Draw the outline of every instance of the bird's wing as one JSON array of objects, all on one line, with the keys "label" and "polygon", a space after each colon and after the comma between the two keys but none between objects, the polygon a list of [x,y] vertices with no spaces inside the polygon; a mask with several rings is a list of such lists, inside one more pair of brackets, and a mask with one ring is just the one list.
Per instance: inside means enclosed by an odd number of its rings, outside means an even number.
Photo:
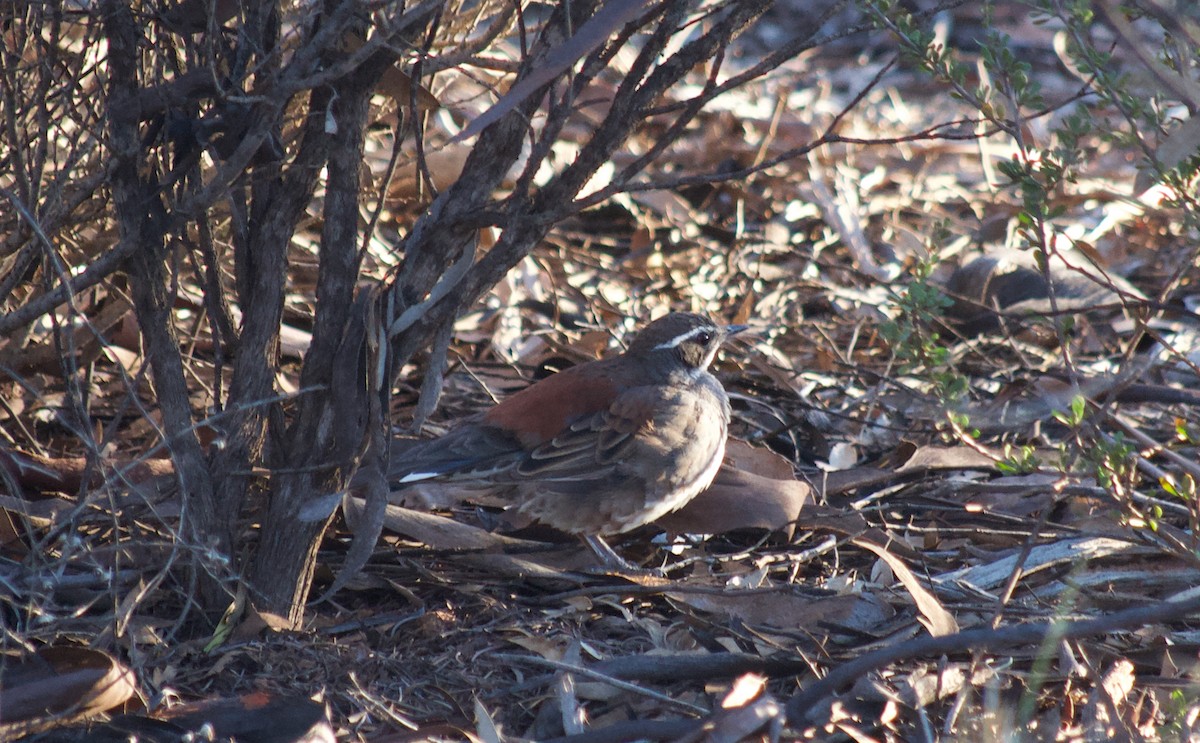
[{"label": "bird's wing", "polygon": [[645,448],[648,444],[634,435],[653,426],[655,414],[663,408],[665,390],[659,386],[642,386],[628,389],[617,395],[606,409],[575,421],[563,432],[548,442],[532,450],[512,471],[515,480],[537,480],[541,482],[584,482],[610,478],[628,461],[635,448]]},{"label": "bird's wing", "polygon": [[412,443],[404,447],[393,447],[388,478],[396,484],[401,484],[433,479],[453,480],[487,478],[512,467],[527,454],[516,437],[502,429],[478,424],[469,424],[453,431],[440,438]]},{"label": "bird's wing", "polygon": [[618,387],[611,374],[612,362],[605,360],[570,368],[543,380],[511,396],[475,421],[462,426],[439,438],[424,442],[393,454],[390,479],[397,484],[431,479],[460,480],[491,478],[501,482],[511,478],[504,474],[527,456],[530,452],[573,432],[571,424],[587,426],[594,414],[606,412]]}]

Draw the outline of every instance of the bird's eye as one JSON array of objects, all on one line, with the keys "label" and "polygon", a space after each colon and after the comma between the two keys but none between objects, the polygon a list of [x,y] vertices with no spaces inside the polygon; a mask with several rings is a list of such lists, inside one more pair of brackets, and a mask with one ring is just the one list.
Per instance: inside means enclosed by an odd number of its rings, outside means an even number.
[{"label": "bird's eye", "polygon": [[712,334],[706,331],[697,333],[694,340],[698,344],[702,346],[706,346],[712,341]]}]

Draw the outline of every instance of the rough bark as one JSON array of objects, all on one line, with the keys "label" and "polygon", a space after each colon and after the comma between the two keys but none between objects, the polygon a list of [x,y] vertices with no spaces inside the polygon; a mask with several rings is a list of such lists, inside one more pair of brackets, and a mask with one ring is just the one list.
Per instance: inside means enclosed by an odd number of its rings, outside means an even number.
[{"label": "rough bark", "polygon": [[366,427],[367,391],[362,346],[362,320],[351,314],[367,306],[352,302],[358,271],[360,172],[372,69],[378,72],[378,63],[339,86],[334,112],[337,128],[328,145],[326,192],[313,342],[306,355],[301,378],[302,388],[308,390],[299,401],[295,423],[276,440],[280,447],[271,459],[277,473],[272,477],[269,506],[262,527],[261,543],[248,575],[261,608],[286,617],[293,627],[300,624],[315,565],[316,550],[330,518],[302,519],[299,514],[313,498],[337,492],[347,486],[364,439]]},{"label": "rough bark", "polygon": [[[139,171],[143,166],[137,115],[130,115],[130,104],[140,88],[137,61],[141,30],[127,4],[114,0],[103,3],[106,36],[108,40],[110,76],[106,110],[108,141],[114,163],[110,180],[122,242],[132,248],[126,263],[137,316],[151,369],[168,451],[175,463],[179,486],[185,502],[182,536],[227,555],[231,534],[220,527],[221,520],[213,496],[212,483],[202,447],[195,434],[183,364],[171,314],[173,303],[166,264],[165,213],[156,181],[143,178]],[[215,583],[204,582],[212,599],[217,594]],[[208,566],[193,564],[193,568],[206,575]],[[197,549],[189,552],[200,556],[205,551]]]}]

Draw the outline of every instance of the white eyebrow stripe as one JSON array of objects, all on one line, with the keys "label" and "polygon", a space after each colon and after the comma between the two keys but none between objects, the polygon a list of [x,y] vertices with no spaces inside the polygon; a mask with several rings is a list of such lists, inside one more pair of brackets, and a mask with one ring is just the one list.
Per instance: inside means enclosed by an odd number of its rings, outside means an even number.
[{"label": "white eyebrow stripe", "polygon": [[699,326],[670,340],[656,346],[653,350],[662,350],[674,348],[686,341],[702,333],[711,332],[711,329],[703,326]]}]

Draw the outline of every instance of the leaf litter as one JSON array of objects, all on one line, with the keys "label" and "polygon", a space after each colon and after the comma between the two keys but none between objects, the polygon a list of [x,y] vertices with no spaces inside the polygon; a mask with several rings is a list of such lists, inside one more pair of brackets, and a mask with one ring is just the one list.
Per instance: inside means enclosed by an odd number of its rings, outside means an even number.
[{"label": "leaf litter", "polygon": [[[957,632],[1090,619],[1165,599],[1194,600],[1196,496],[1179,497],[1198,458],[1195,348],[1178,348],[1188,326],[1166,322],[1153,333],[1123,325],[1128,307],[1161,291],[1176,265],[1188,265],[1176,294],[1195,303],[1195,247],[1177,236],[1177,211],[1149,202],[1121,221],[1108,214],[1140,177],[1116,151],[1097,159],[1087,177],[1058,198],[1111,273],[1086,273],[1108,297],[1067,340],[1042,316],[1055,308],[1000,299],[994,279],[956,292],[989,327],[943,338],[946,367],[962,373],[969,402],[957,424],[930,378],[937,369],[902,370],[880,328],[906,316],[901,296],[917,261],[936,257],[933,280],[956,289],[971,248],[1003,244],[1021,205],[1010,191],[994,188],[993,161],[1009,156],[1000,138],[964,141],[912,132],[970,117],[902,68],[883,72],[834,43],[757,86],[733,91],[650,171],[648,182],[570,218],[456,326],[440,406],[418,433],[433,436],[547,373],[612,350],[644,320],[674,308],[753,324],[758,334],[723,352],[715,367],[735,402],[732,452],[714,487],[687,508],[620,541],[622,553],[663,576],[598,573],[576,543],[487,504],[486,495],[413,490],[388,507],[383,538],[362,573],[327,602],[310,607],[310,628],[303,634],[262,632],[271,619],[232,614],[222,641],[183,639],[188,590],[167,571],[182,507],[165,481],[170,466],[150,409],[131,416],[117,409],[141,352],[133,333],[109,331],[132,320],[125,296],[99,297],[83,310],[108,342],[96,345],[81,333],[78,352],[97,360],[92,416],[121,427],[119,447],[80,452],[55,388],[49,341],[0,346],[0,359],[40,382],[7,400],[1,466],[32,497],[0,496],[6,612],[27,616],[22,644],[75,641],[133,659],[142,689],[200,699],[264,691],[328,704],[338,734],[349,739],[545,739],[615,726],[638,738],[687,733],[689,720],[708,719],[708,736],[729,740],[841,734],[860,740],[912,740],[933,723],[968,740],[1017,728],[1035,739],[1155,739],[1164,720],[1196,722],[1196,623],[1174,614],[1066,639],[1031,634],[999,651],[968,643],[937,655],[900,655],[797,713],[795,693],[851,660],[926,637],[953,639]],[[296,331],[284,356],[303,353],[318,226],[292,243],[295,272],[284,322]],[[1100,452],[1080,452],[1086,425],[1116,446],[1117,417],[1142,436],[1130,453],[1140,478]],[[333,580],[355,524],[354,494],[322,547],[317,589]],[[402,235],[422,194],[401,178],[388,191],[379,233]],[[411,421],[427,359],[417,359],[392,401],[398,427]],[[845,113],[841,140],[793,157],[862,89],[863,104]],[[776,163],[724,184],[692,184],[689,175]],[[210,340],[199,334],[189,359],[196,379],[211,379]],[[430,160],[435,182],[453,180],[462,162],[449,147],[445,161]],[[392,144],[376,134],[366,164],[382,174]],[[1054,458],[1074,453],[1094,467],[1057,470]],[[395,257],[373,245],[374,271],[385,272]],[[648,129],[614,163],[653,145]],[[950,236],[931,257],[929,239],[944,227]],[[1072,89],[1068,74],[1042,69],[1063,90]],[[194,406],[211,406],[211,391],[197,386]],[[66,529],[73,543],[45,538]]]}]

